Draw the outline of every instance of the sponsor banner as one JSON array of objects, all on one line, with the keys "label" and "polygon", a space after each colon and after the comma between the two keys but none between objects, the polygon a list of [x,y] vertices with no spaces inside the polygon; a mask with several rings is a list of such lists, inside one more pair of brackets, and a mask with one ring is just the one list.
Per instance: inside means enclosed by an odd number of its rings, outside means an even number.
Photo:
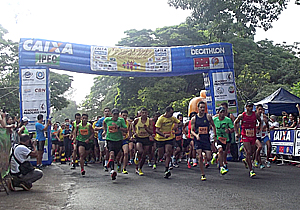
[{"label": "sponsor banner", "polygon": [[294,146],[295,134],[295,130],[288,130],[284,129],[286,130],[272,130],[270,133],[272,147],[272,151],[270,151],[274,154],[291,155],[294,155]]},{"label": "sponsor banner", "polygon": [[208,69],[223,69],[224,67],[224,61],[223,57],[209,57],[205,58],[200,57],[202,58],[194,58],[194,68],[195,70]]},{"label": "sponsor banner", "polygon": [[294,156],[300,156],[300,130],[295,130],[295,143],[294,147],[295,145],[294,152]]},{"label": "sponsor banner", "polygon": [[212,90],[214,94],[215,104],[215,109],[219,108],[223,102],[229,103],[228,104],[228,112],[232,113],[236,118],[238,111],[238,109],[236,92],[236,88],[234,79],[234,75],[233,71],[222,71],[218,72],[213,72],[212,75],[212,81],[213,85],[212,86]]},{"label": "sponsor banner", "polygon": [[26,116],[27,117],[31,120],[33,121],[37,120],[37,115],[42,114],[44,117],[44,119],[47,119],[48,114],[47,109],[47,101],[45,100],[38,100],[34,101],[23,101],[22,104],[22,116]]},{"label": "sponsor banner", "polygon": [[46,84],[42,85],[30,85],[22,86],[22,101],[34,101],[44,99],[46,99]]},{"label": "sponsor banner", "polygon": [[170,48],[137,48],[103,47],[93,46],[91,49],[91,71],[115,71],[122,70],[120,71],[139,72],[171,72],[172,70]]},{"label": "sponsor banner", "polygon": [[11,142],[10,135],[5,128],[0,128],[0,172],[1,178],[4,178],[9,172],[10,154],[11,146]]},{"label": "sponsor banner", "polygon": [[[151,77],[188,75],[208,72],[210,70],[224,70],[228,69],[233,70],[233,58],[232,45],[229,43],[214,43],[205,45],[193,46],[169,47],[115,47],[101,46],[85,45],[47,40],[37,39],[31,39],[21,38],[19,45],[19,65],[23,67],[49,67],[57,69],[92,74],[118,76]],[[34,76],[27,73],[27,77]]]},{"label": "sponsor banner", "polygon": [[26,86],[27,85],[31,85],[46,84],[46,79],[47,81],[46,74],[46,69],[21,69],[21,73],[22,85]]}]

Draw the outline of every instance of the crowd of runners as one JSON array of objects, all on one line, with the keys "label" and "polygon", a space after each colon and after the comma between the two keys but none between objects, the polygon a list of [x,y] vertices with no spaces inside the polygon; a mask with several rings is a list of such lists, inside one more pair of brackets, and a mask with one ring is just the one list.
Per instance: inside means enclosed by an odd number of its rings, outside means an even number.
[{"label": "crowd of runners", "polygon": [[[67,118],[64,123],[52,125],[51,133],[53,149],[52,154],[55,160],[55,153],[60,156],[64,154],[67,161],[70,161],[71,169],[80,167],[82,176],[86,175],[85,166],[89,163],[102,163],[104,171],[110,172],[111,179],[115,180],[118,173],[128,174],[127,165],[135,165],[135,173],[140,176],[144,175],[142,167],[146,164],[155,170],[159,161],[164,163],[165,168],[163,178],[169,178],[173,167],[178,168],[181,159],[186,159],[188,168],[199,166],[202,181],[206,181],[205,170],[212,164],[218,164],[220,174],[225,175],[228,171],[227,155],[232,141],[236,139],[242,143],[240,151],[246,157],[242,160],[249,171],[249,177],[257,176],[252,168],[256,167],[262,169],[266,166],[271,168],[270,161],[271,144],[268,135],[269,130],[280,126],[271,116],[271,121],[264,115],[264,111],[261,105],[256,106],[256,111],[253,111],[253,103],[249,102],[245,105],[246,110],[236,118],[228,111],[228,104],[224,103],[219,107],[215,116],[211,116],[205,113],[206,103],[201,101],[198,104],[198,113],[194,112],[190,113],[189,120],[184,123],[182,114],[173,117],[174,109],[168,106],[163,114],[157,112],[150,118],[147,108],[142,108],[134,118],[129,118],[127,110],[104,108],[103,117],[99,116],[95,121],[89,121],[89,115],[76,113],[74,121],[70,122]],[[262,143],[267,144],[267,156],[265,164],[261,160]]]}]

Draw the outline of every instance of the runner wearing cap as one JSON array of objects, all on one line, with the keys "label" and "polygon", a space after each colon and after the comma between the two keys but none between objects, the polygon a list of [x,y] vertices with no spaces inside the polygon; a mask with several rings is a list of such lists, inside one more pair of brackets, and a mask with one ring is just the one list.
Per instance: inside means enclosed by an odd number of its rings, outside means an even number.
[{"label": "runner wearing cap", "polygon": [[240,121],[241,123],[241,128],[242,128],[241,132],[242,140],[246,154],[246,162],[249,169],[249,173],[250,177],[252,177],[256,176],[256,175],[252,168],[252,164],[251,159],[252,161],[252,156],[255,150],[256,134],[256,123],[258,120],[258,128],[262,128],[260,126],[261,120],[260,116],[253,111],[252,111],[254,103],[247,101],[246,105],[246,111],[239,115],[238,116],[234,122],[234,127],[236,135],[236,138],[239,139],[240,135],[238,131]]},{"label": "runner wearing cap", "polygon": [[111,112],[112,113],[112,117],[106,117],[103,122],[104,131],[103,132],[102,136],[106,136],[107,147],[109,151],[109,160],[107,166],[111,168],[111,176],[112,180],[116,180],[117,172],[114,171],[114,163],[116,155],[117,155],[122,148],[123,142],[123,132],[127,133],[127,127],[124,118],[120,117],[119,116],[119,111],[117,108],[113,108]]},{"label": "runner wearing cap", "polygon": [[220,173],[223,175],[227,173],[229,171],[224,166],[226,162],[226,156],[223,154],[226,150],[227,143],[230,141],[229,136],[234,130],[234,127],[232,122],[231,119],[225,116],[225,108],[221,106],[218,110],[218,116],[217,116],[213,119],[216,129],[217,140],[215,138],[214,143],[218,152],[220,171]]}]

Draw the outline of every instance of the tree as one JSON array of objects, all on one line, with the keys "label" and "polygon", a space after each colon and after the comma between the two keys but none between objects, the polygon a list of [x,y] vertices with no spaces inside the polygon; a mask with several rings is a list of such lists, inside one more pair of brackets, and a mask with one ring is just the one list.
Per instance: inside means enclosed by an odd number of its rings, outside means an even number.
[{"label": "tree", "polygon": [[71,76],[64,74],[60,74],[52,72],[50,72],[50,93],[51,107],[52,107],[56,110],[60,110],[68,106],[69,102],[64,96],[63,94],[67,92],[71,87],[71,82],[73,81]]},{"label": "tree", "polygon": [[169,5],[177,8],[193,10],[190,18],[188,18],[188,22],[195,24],[196,23],[204,23],[210,31],[214,33],[217,37],[222,38],[223,33],[234,32],[234,33],[243,32],[244,37],[255,34],[255,29],[259,27],[267,30],[272,27],[272,22],[276,21],[281,13],[286,7],[289,0],[275,0],[271,1],[261,0],[234,0],[230,1],[222,0],[168,0]]},{"label": "tree", "polygon": [[78,111],[78,106],[77,106],[75,101],[68,101],[68,106],[59,110],[54,110],[52,114],[51,115],[53,118],[53,122],[59,122],[61,123],[65,121],[65,119],[73,119],[74,121],[74,116]]}]

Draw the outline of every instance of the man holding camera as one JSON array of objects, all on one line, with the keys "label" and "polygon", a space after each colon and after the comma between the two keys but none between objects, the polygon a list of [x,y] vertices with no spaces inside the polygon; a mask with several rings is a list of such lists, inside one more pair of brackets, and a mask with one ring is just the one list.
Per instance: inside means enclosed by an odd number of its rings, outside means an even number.
[{"label": "man holding camera", "polygon": [[43,176],[43,172],[42,171],[38,169],[34,169],[30,162],[27,160],[29,156],[33,157],[37,157],[38,153],[36,149],[33,145],[30,138],[28,134],[22,134],[20,137],[20,143],[12,148],[11,161],[11,170],[10,172],[12,177],[12,181],[9,186],[9,187],[13,192],[15,189],[15,187],[20,187],[27,191],[32,187],[32,183],[36,181],[42,177]]}]

